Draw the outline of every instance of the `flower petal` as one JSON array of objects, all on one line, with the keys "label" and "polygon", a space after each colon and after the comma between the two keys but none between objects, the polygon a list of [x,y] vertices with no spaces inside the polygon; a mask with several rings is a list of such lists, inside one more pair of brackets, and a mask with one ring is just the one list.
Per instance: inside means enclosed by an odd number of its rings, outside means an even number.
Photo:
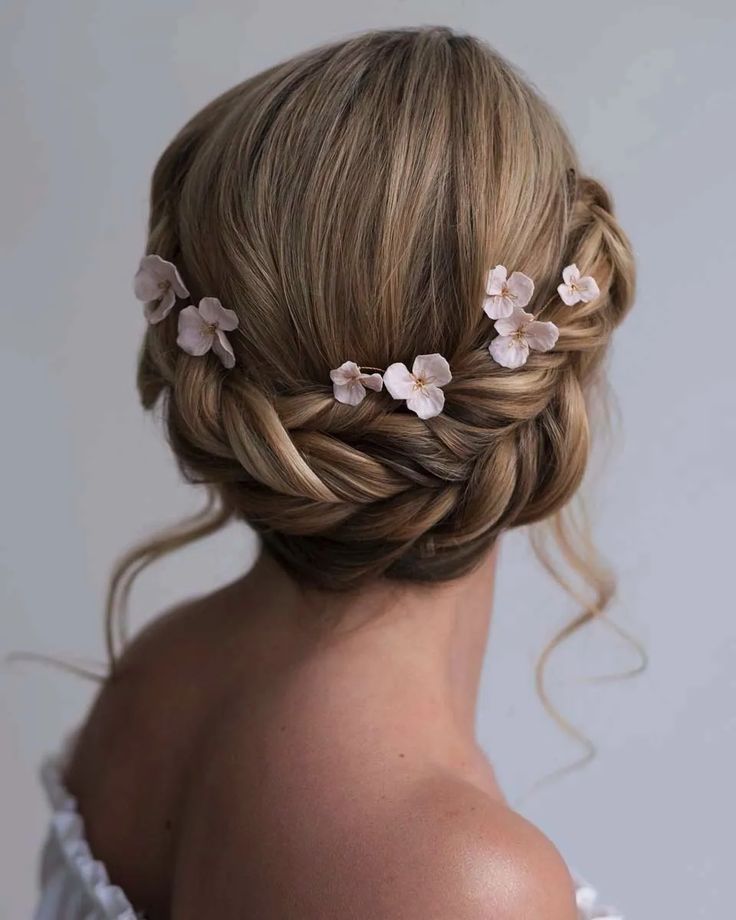
[{"label": "flower petal", "polygon": [[224,308],[218,298],[209,296],[201,299],[199,303],[199,311],[203,319],[208,323],[212,324],[225,331],[231,331],[237,328],[239,321],[237,315],[234,311]]},{"label": "flower petal", "polygon": [[524,338],[520,338],[516,336],[498,335],[491,343],[489,347],[489,351],[493,359],[502,366],[513,369],[517,368],[526,363],[529,355],[529,348]]},{"label": "flower petal", "polygon": [[498,265],[488,272],[486,282],[486,292],[489,296],[500,295],[502,292],[507,280],[507,268],[502,265]]},{"label": "flower petal", "polygon": [[346,385],[360,378],[361,374],[359,366],[354,361],[346,361],[337,368],[330,371],[330,378],[335,384],[342,385]]},{"label": "flower petal", "polygon": [[172,289],[168,289],[158,301],[151,299],[144,306],[144,313],[147,319],[150,324],[155,324],[163,320],[169,313],[173,307],[176,301],[176,295]]},{"label": "flower petal", "polygon": [[557,326],[551,322],[534,321],[528,324],[524,330],[524,336],[529,347],[538,351],[550,351],[555,345],[559,336],[559,331]]},{"label": "flower petal", "polygon": [[577,284],[579,296],[582,301],[589,302],[595,299],[601,294],[597,283],[592,276],[585,276],[580,278]]},{"label": "flower petal", "polygon": [[534,283],[532,279],[526,275],[520,272],[513,272],[508,281],[508,288],[514,299],[516,306],[521,308],[529,304],[534,292]]},{"label": "flower petal", "polygon": [[524,326],[534,320],[534,316],[521,309],[515,309],[509,316],[497,320],[494,327],[499,334],[505,336],[512,335]]},{"label": "flower petal", "polygon": [[362,385],[375,391],[380,391],[383,386],[383,379],[381,373],[373,373],[371,374],[361,374],[359,381]]},{"label": "flower petal", "polygon": [[336,400],[344,404],[354,406],[359,404],[365,398],[366,390],[358,380],[353,379],[352,381],[345,383],[333,383],[333,393]]},{"label": "flower petal", "polygon": [[223,365],[227,368],[232,368],[235,363],[235,356],[231,345],[224,331],[218,328],[212,338],[212,348],[214,352],[220,359]]},{"label": "flower petal", "polygon": [[197,356],[205,354],[212,346],[214,337],[209,327],[203,320],[196,307],[190,305],[179,312],[178,319],[178,330],[177,345],[190,355]]},{"label": "flower petal", "polygon": [[573,263],[563,268],[562,275],[564,283],[569,286],[577,283],[580,278],[580,272],[576,264]]},{"label": "flower petal", "polygon": [[425,355],[420,355],[415,358],[412,369],[412,375],[418,381],[423,381],[429,384],[433,384],[439,387],[444,386],[452,380],[452,376],[449,364],[443,356],[437,353]]},{"label": "flower petal", "polygon": [[483,305],[484,312],[493,320],[510,316],[513,311],[513,300],[499,295],[493,295],[485,298]]},{"label": "flower petal", "polygon": [[171,267],[171,279],[172,285],[177,297],[182,298],[189,297],[189,292],[185,285],[177,268],[172,263],[168,263]]},{"label": "flower petal", "polygon": [[577,290],[572,288],[573,287],[565,283],[558,285],[557,290],[560,297],[566,305],[571,306],[579,302],[581,299]]},{"label": "flower petal", "polygon": [[426,419],[433,417],[441,413],[443,409],[445,400],[445,395],[441,387],[429,384],[419,388],[408,398],[406,403],[408,409],[416,413],[419,418]]},{"label": "flower petal", "polygon": [[143,264],[144,260],[141,260],[141,264],[134,278],[134,294],[137,299],[144,302],[158,300],[161,294],[161,290],[158,285],[158,279],[149,269],[145,268]]},{"label": "flower petal", "polygon": [[383,375],[383,381],[387,391],[395,399],[408,399],[414,391],[416,386],[416,382],[414,378],[403,363],[394,363],[387,368]]}]

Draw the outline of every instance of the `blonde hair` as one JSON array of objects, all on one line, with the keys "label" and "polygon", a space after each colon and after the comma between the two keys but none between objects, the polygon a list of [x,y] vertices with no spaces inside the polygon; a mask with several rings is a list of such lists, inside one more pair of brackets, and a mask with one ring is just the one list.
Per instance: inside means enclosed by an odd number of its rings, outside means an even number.
[{"label": "blonde hair", "polygon": [[[162,406],[170,444],[185,477],[210,489],[209,508],[174,534],[153,539],[124,557],[113,578],[108,604],[108,639],[114,662],[114,622],[137,570],[163,553],[214,530],[233,518],[248,521],[267,548],[299,582],[330,590],[353,589],[379,577],[416,582],[451,580],[474,568],[502,531],[550,518],[564,508],[582,480],[589,451],[588,400],[611,335],[633,301],[634,272],[631,250],[602,185],[581,174],[574,150],[554,112],[505,60],[476,38],[431,28],[372,32],[305,53],[247,80],[215,99],[185,125],[165,150],[153,174],[148,250],[176,263],[194,299],[213,294],[238,315],[240,328],[231,335],[237,365],[227,372],[214,356],[191,357],[177,348],[175,316],[147,329],[140,356],[138,384],[144,407]],[[434,351],[448,358],[453,374],[443,414],[423,422],[381,392],[353,408],[334,401],[328,372],[348,359],[376,369]],[[524,367],[510,372],[491,361],[487,347],[493,326],[481,309],[485,273],[496,262],[535,278],[535,296],[528,309],[559,325],[560,339],[551,353],[533,353]],[[600,297],[568,308],[555,293],[562,267],[573,262],[598,281]],[[607,592],[607,583],[565,537],[567,555]]]}]

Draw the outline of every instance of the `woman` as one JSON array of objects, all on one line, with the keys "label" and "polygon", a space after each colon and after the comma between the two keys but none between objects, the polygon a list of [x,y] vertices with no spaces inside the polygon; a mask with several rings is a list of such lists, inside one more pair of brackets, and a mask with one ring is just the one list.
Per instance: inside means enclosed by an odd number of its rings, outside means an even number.
[{"label": "woman", "polygon": [[[589,401],[610,337],[633,301],[633,257],[602,186],[581,174],[570,142],[552,111],[503,59],[475,39],[439,28],[371,33],[307,53],[237,85],[198,113],[171,142],[153,173],[148,249],[134,280],[148,322],[137,375],[143,405],[162,412],[174,453],[187,479],[207,485],[212,502],[198,520],[130,554],[114,577],[107,618],[112,671],[67,756],[47,765],[45,776],[56,812],[45,854],[40,917],[256,918],[518,920],[612,916],[575,884],[552,842],[509,807],[473,731],[478,685],[489,623],[498,538],[507,529],[554,517],[574,495],[585,469],[589,443]],[[244,519],[260,536],[260,558],[238,581],[162,616],[121,653],[115,623],[131,579],[143,564],[234,519]]]}]

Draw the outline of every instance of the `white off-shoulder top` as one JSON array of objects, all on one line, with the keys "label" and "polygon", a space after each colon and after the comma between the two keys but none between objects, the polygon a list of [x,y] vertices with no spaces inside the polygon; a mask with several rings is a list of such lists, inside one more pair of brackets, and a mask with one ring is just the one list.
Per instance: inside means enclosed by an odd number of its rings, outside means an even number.
[{"label": "white off-shoulder top", "polygon": [[[104,865],[95,858],[86,839],[83,821],[74,798],[65,787],[62,779],[69,748],[68,744],[62,755],[47,759],[42,766],[41,777],[52,811],[49,830],[42,854],[40,880],[41,894],[33,920],[145,920],[144,913],[135,909],[121,888],[111,883]],[[577,879],[576,896],[580,920],[625,920],[620,913],[599,903],[595,888]]]}]

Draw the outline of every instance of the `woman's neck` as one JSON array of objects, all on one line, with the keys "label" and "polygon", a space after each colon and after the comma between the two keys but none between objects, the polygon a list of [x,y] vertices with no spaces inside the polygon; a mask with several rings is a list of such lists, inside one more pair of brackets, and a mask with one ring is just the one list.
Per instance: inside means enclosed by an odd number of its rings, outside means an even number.
[{"label": "woman's neck", "polygon": [[[494,548],[474,571],[452,582],[428,586],[382,581],[351,594],[332,594],[298,587],[267,554],[262,554],[252,571],[237,585],[249,610],[255,613],[249,624],[267,652],[258,656],[266,666],[282,671],[307,661],[332,669],[336,679],[362,684],[368,699],[380,700],[383,692],[390,692],[395,711],[409,714],[425,713],[431,707],[433,726],[437,731],[453,731],[459,737],[474,743],[477,698],[491,615],[497,553]],[[316,629],[314,623],[335,622],[331,628]]]}]

